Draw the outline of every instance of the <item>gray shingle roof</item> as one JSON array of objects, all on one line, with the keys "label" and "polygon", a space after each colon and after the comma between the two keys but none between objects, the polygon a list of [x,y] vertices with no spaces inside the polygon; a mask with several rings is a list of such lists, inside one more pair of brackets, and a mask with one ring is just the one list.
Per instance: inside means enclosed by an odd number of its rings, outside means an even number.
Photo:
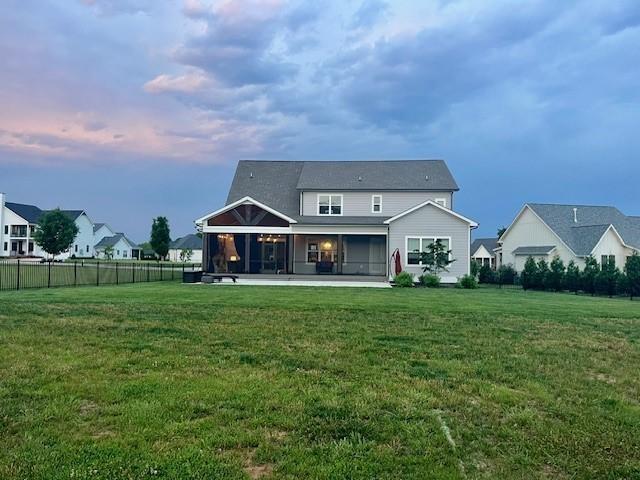
[{"label": "gray shingle roof", "polygon": [[22,204],[11,202],[6,202],[5,206],[24,219],[30,223],[34,224],[38,222],[41,215],[42,215],[43,211],[39,208],[35,206],[26,204]]},{"label": "gray shingle roof", "polygon": [[[38,207],[33,205],[15,203],[11,202],[6,202],[5,204],[9,209],[30,223],[37,224],[43,213],[51,211],[52,210],[42,210]],[[74,221],[85,211],[82,210],[62,210],[60,211]]]},{"label": "gray shingle roof", "polygon": [[200,237],[195,234],[191,234],[181,237],[170,243],[170,249],[182,249],[201,250],[203,247],[203,241]]},{"label": "gray shingle roof", "polygon": [[[227,199],[227,205],[247,195],[291,217],[297,217],[299,213],[299,190],[369,190],[374,191],[397,190],[444,191],[457,191],[458,187],[445,162],[441,160],[401,160],[379,161],[264,161],[242,160],[238,164]],[[332,216],[332,220],[325,223],[340,223],[345,221]]]},{"label": "gray shingle roof", "polygon": [[107,224],[104,223],[96,223],[95,225],[94,223],[93,230],[95,234],[100,228],[101,228]]},{"label": "gray shingle roof", "polygon": [[513,252],[514,255],[525,255],[529,256],[542,255],[546,255],[550,253],[556,246],[522,246],[516,248]]},{"label": "gray shingle roof", "polygon": [[365,190],[369,191],[382,190],[453,191],[457,191],[458,187],[446,164],[443,160],[391,160],[387,161],[339,161],[305,162],[300,177],[297,188],[303,190]]},{"label": "gray shingle roof", "polygon": [[[640,248],[640,222],[635,221],[633,217],[626,216],[615,207],[605,206],[573,205],[543,204],[530,203],[528,205],[577,255],[582,256],[589,255],[608,227],[612,224],[626,243],[636,248]],[[574,208],[577,209],[577,222],[574,221]]]},{"label": "gray shingle roof", "polygon": [[470,250],[472,255],[483,245],[489,253],[493,253],[493,250],[498,247],[497,240],[498,242],[498,238],[478,238],[472,242]]},{"label": "gray shingle roof", "polygon": [[111,247],[115,246],[122,238],[129,244],[132,249],[137,249],[139,248],[137,244],[128,239],[125,235],[121,233],[117,233],[116,235],[104,237],[100,242],[98,242],[95,246],[96,249],[102,248]]}]

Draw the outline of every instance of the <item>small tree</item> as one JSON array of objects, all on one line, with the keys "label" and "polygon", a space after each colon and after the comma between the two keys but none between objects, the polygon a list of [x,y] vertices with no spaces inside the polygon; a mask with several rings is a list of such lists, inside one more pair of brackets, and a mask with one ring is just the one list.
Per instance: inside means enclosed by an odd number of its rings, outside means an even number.
[{"label": "small tree", "polygon": [[497,236],[498,238],[502,237],[502,235],[506,232],[507,228],[503,226],[503,227],[498,228],[497,232]]},{"label": "small tree", "polygon": [[581,287],[581,278],[580,269],[572,259],[567,266],[565,277],[565,286],[568,290],[577,294]]},{"label": "small tree", "polygon": [[632,256],[628,257],[625,266],[625,274],[627,278],[627,289],[631,299],[640,296],[640,256],[636,251]]},{"label": "small tree", "polygon": [[596,292],[612,297],[617,294],[618,286],[621,274],[618,268],[611,262],[606,262],[602,267],[600,271],[596,276],[595,281],[595,288]]},{"label": "small tree", "polygon": [[191,259],[193,255],[193,251],[190,247],[186,249],[182,249],[180,253],[180,258],[181,262],[189,262]]},{"label": "small tree", "polygon": [[421,252],[420,256],[423,267],[423,272],[438,275],[443,271],[448,271],[448,266],[456,260],[451,258],[451,250],[446,247],[440,239],[438,239],[429,245],[426,252]]},{"label": "small tree", "polygon": [[114,247],[112,246],[106,246],[104,250],[103,255],[106,260],[112,260],[114,255]]},{"label": "small tree", "polygon": [[546,289],[545,288],[545,280],[549,272],[549,266],[545,259],[540,259],[537,264],[537,273],[535,277],[535,284],[534,288],[542,290]]},{"label": "small tree", "polygon": [[484,265],[480,268],[479,273],[479,283],[487,284],[494,283],[495,277],[494,271],[488,266],[490,265]]},{"label": "small tree", "polygon": [[533,257],[528,257],[521,275],[521,280],[522,286],[524,290],[535,288],[536,282],[536,278],[538,274],[538,267]]},{"label": "small tree", "polygon": [[563,262],[557,254],[553,259],[550,264],[550,268],[546,275],[544,279],[544,285],[545,289],[553,290],[557,292],[562,290],[564,285],[565,271],[565,267]]},{"label": "small tree", "polygon": [[517,274],[514,268],[510,265],[501,265],[495,273],[496,280],[498,284],[502,287],[502,285],[514,285]]},{"label": "small tree", "polygon": [[47,253],[52,256],[55,256],[70,249],[73,242],[77,235],[79,230],[74,221],[59,209],[46,212],[39,219],[38,225],[33,237],[36,244],[42,248]]},{"label": "small tree", "polygon": [[600,270],[600,268],[595,258],[590,256],[585,259],[585,267],[582,273],[581,277],[582,289],[586,292],[592,295],[595,293],[595,285],[596,277]]},{"label": "small tree", "polygon": [[161,216],[154,219],[152,224],[150,244],[153,249],[158,256],[163,259],[167,256],[171,242],[170,235],[170,230],[168,221],[166,217]]},{"label": "small tree", "polygon": [[472,259],[470,263],[470,274],[475,278],[477,278],[479,273],[480,267],[479,263],[475,260]]}]

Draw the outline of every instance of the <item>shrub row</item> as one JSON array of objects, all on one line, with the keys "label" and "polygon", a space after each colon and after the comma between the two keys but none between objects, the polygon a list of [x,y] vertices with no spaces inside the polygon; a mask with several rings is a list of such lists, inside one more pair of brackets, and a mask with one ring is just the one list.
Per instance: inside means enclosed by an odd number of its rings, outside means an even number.
[{"label": "shrub row", "polygon": [[585,266],[582,271],[572,260],[566,267],[561,259],[556,256],[549,264],[543,259],[536,262],[532,257],[528,258],[520,278],[520,283],[525,290],[568,291],[577,293],[581,291],[594,295],[601,294],[611,297],[618,295],[628,295],[632,298],[640,295],[640,255],[634,254],[628,258],[622,272],[612,263],[605,263],[601,267],[593,257],[588,257],[585,261]]}]

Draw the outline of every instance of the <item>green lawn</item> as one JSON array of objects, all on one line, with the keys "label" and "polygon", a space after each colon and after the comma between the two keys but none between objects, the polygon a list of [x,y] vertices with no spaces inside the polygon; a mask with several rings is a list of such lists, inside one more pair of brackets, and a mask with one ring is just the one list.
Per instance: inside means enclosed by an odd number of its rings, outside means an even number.
[{"label": "green lawn", "polygon": [[0,292],[0,479],[239,478],[499,478],[640,478],[640,305],[636,302],[514,290],[463,290],[315,288],[181,285],[173,282],[110,287]]}]

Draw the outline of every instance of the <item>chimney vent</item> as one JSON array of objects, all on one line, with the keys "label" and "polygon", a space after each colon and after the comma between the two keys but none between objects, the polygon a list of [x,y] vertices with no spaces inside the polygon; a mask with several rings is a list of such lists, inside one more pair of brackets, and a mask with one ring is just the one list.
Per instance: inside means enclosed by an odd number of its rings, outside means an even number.
[{"label": "chimney vent", "polygon": [[253,172],[250,172],[249,178],[254,178],[254,176]]},{"label": "chimney vent", "polygon": [[358,181],[361,182],[362,180],[362,176],[358,176]]},{"label": "chimney vent", "polygon": [[578,219],[577,215],[578,209],[574,207],[573,210],[574,219],[574,223],[578,223]]}]

